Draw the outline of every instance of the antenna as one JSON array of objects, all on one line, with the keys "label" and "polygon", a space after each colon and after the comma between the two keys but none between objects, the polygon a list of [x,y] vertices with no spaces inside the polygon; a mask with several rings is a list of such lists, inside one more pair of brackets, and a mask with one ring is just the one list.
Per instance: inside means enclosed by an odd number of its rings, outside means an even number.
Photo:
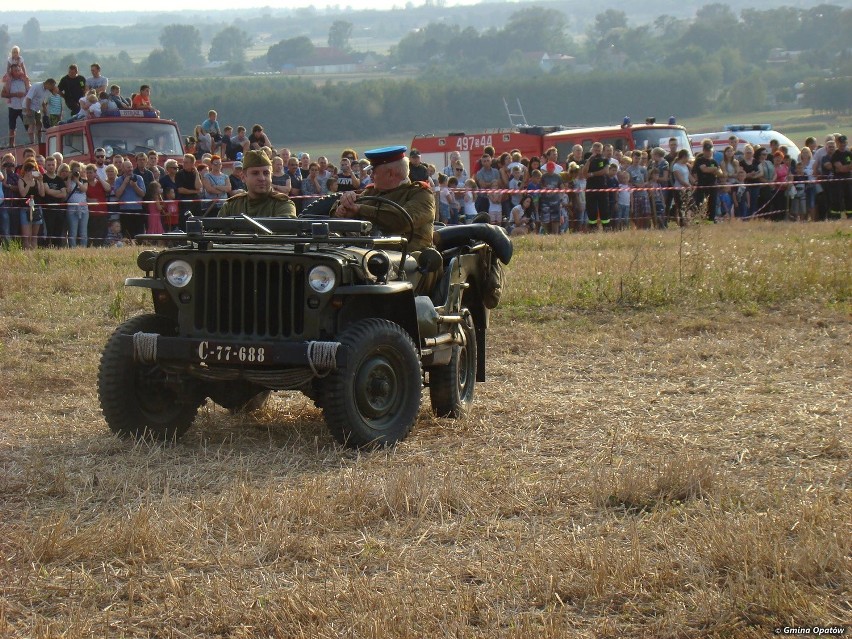
[{"label": "antenna", "polygon": [[516,98],[517,109],[518,113],[512,113],[505,97],[503,99],[504,105],[512,127],[527,127],[528,125],[519,98]]}]

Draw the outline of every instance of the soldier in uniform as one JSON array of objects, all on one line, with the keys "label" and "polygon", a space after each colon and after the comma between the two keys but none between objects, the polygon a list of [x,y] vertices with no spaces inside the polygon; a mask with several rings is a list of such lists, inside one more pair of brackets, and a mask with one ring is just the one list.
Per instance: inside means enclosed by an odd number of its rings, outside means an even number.
[{"label": "soldier in uniform", "polygon": [[[413,220],[414,234],[408,248],[412,252],[433,246],[433,232],[436,208],[434,196],[429,184],[422,182],[410,182],[409,177],[409,161],[405,156],[406,146],[394,146],[367,151],[365,155],[372,165],[373,183],[364,190],[362,195],[379,196],[398,203],[407,210]],[[408,222],[395,208],[375,202],[356,203],[356,192],[350,191],[342,194],[332,212],[333,216],[368,220],[377,225],[383,232],[407,236],[411,230]]]},{"label": "soldier in uniform", "polygon": [[219,213],[219,217],[237,216],[245,214],[251,217],[296,217],[296,209],[294,203],[288,196],[272,190],[272,163],[263,151],[249,151],[244,154],[242,161],[243,174],[242,178],[246,186],[246,192],[234,196],[228,199],[222,207]]}]

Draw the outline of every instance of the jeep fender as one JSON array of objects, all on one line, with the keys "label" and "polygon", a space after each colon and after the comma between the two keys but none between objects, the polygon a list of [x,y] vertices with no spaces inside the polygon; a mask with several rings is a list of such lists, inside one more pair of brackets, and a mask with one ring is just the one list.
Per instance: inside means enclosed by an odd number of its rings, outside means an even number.
[{"label": "jeep fender", "polygon": [[335,296],[342,298],[343,304],[337,316],[337,332],[343,331],[347,326],[363,319],[379,317],[396,323],[408,333],[420,352],[421,346],[421,337],[418,325],[418,319],[413,289],[410,282],[390,282],[383,285],[359,286],[342,286],[335,290]]},{"label": "jeep fender", "polygon": [[125,279],[125,286],[129,287],[146,288],[151,290],[154,308],[157,314],[177,319],[178,311],[177,307],[167,290],[164,282],[159,279],[148,277],[132,277]]}]

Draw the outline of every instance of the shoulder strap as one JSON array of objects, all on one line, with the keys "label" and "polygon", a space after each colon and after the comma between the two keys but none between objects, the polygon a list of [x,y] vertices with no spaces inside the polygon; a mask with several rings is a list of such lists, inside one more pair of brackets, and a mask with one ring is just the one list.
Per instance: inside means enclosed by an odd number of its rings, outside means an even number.
[{"label": "shoulder strap", "polygon": [[75,185],[72,191],[68,195],[65,202],[69,202],[71,197],[78,191],[78,188],[79,184],[75,182]]}]

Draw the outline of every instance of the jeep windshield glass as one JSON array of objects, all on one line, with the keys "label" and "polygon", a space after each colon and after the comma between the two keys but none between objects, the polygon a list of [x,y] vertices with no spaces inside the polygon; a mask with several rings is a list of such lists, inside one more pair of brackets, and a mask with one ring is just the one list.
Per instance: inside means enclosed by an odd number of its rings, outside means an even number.
[{"label": "jeep windshield glass", "polygon": [[690,149],[690,142],[686,134],[685,130],[678,128],[659,128],[649,129],[633,128],[633,133],[635,149],[652,149],[655,147],[661,147],[668,153],[669,147],[668,140],[673,137],[678,141],[677,149]]},{"label": "jeep windshield glass", "polygon": [[107,152],[108,157],[117,154],[125,155],[131,153],[146,152],[153,149],[159,153],[169,156],[179,156],[183,153],[177,129],[173,124],[151,121],[144,122],[116,122],[94,123],[90,125],[92,140],[94,148],[103,147]]}]

